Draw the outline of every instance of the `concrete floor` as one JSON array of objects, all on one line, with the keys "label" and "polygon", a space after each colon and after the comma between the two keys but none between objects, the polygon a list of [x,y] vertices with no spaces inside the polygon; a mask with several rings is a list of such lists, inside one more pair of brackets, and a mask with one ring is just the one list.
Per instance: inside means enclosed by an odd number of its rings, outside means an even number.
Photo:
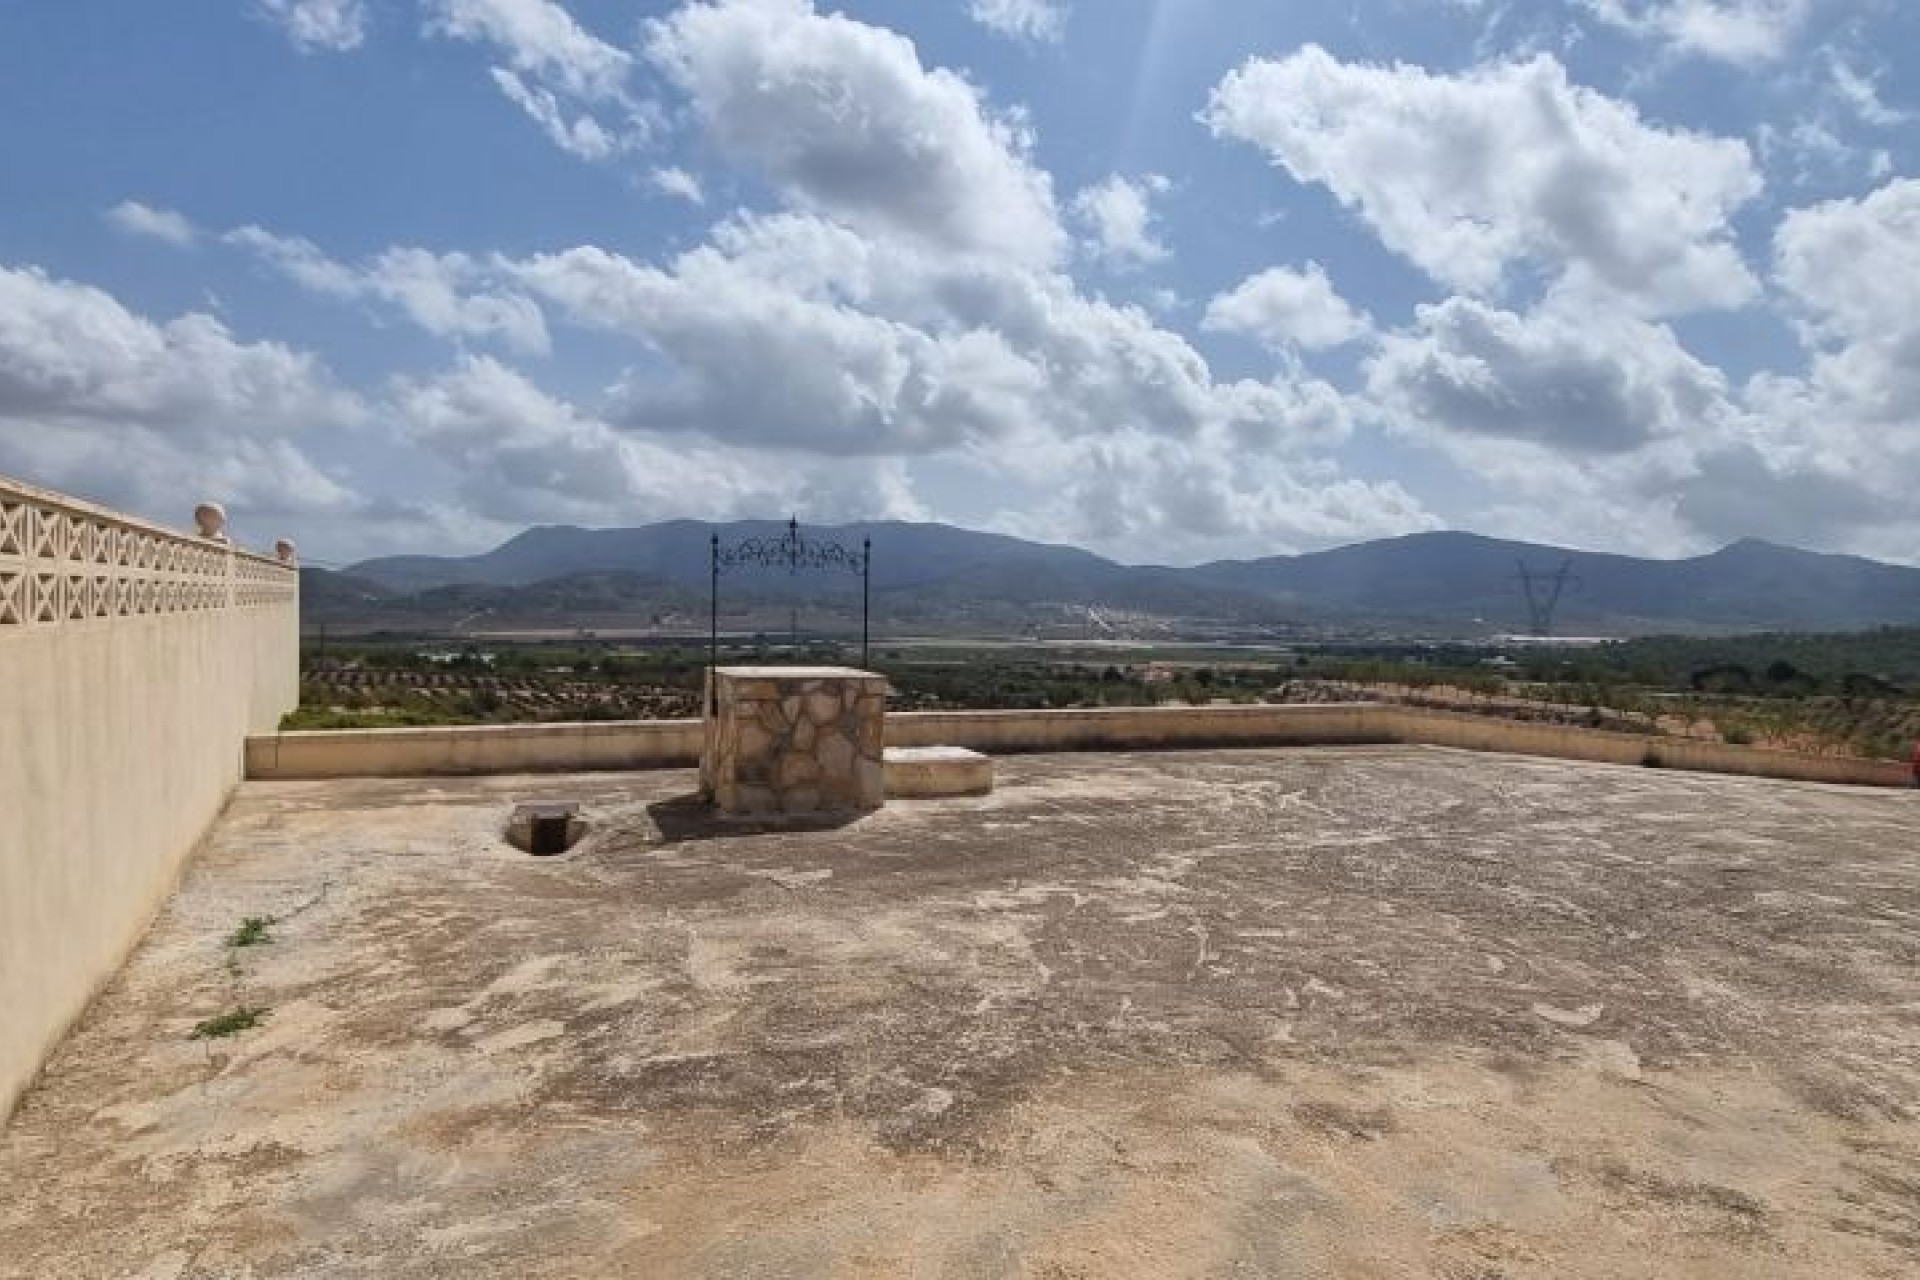
[{"label": "concrete floor", "polygon": [[[66,1043],[0,1138],[0,1276],[1178,1277],[1183,1276],[1911,1276],[1920,1273],[1920,797],[1398,748],[1009,759],[993,798],[905,803],[843,828],[778,834],[714,828],[685,800],[690,774],[246,785],[134,959]],[[532,860],[498,838],[513,801],[556,793],[585,800],[596,834],[563,860]],[[244,1004],[268,1009],[262,1025],[228,1039],[189,1040],[195,1023]],[[280,916],[269,944],[230,951],[222,940],[250,915]]]}]

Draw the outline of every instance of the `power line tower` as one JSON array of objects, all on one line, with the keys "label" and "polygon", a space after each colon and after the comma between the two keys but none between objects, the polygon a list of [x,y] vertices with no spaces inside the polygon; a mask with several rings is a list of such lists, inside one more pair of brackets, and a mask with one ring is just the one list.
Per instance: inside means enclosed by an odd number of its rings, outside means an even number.
[{"label": "power line tower", "polygon": [[1578,582],[1572,573],[1572,561],[1568,558],[1553,573],[1531,570],[1524,560],[1518,561],[1518,575],[1529,613],[1530,633],[1538,638],[1552,635],[1554,615],[1566,589]]}]

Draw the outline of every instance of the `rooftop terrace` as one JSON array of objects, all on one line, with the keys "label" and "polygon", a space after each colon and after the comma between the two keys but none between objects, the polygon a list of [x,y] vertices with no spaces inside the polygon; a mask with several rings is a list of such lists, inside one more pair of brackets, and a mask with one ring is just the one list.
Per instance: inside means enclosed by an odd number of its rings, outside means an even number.
[{"label": "rooftop terrace", "polygon": [[[716,825],[687,800],[692,773],[245,784],[141,947],[58,1051],[0,1139],[0,1275],[285,1276],[1377,1276],[1911,1276],[1920,1265],[1920,876],[1913,795],[1391,747],[1005,758],[993,797],[896,804],[849,825],[778,834]],[[595,832],[562,859],[530,859],[499,834],[513,802],[557,793],[583,800]],[[268,1009],[261,1025],[226,1039],[188,1039],[196,1023],[244,1005]],[[263,946],[223,945],[247,916],[276,916]]]}]

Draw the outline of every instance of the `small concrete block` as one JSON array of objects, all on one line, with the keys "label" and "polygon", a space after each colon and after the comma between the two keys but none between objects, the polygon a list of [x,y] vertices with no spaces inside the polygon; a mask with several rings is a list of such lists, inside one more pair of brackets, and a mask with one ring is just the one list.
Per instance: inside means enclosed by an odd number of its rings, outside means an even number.
[{"label": "small concrete block", "polygon": [[965,748],[936,746],[919,748],[887,748],[884,752],[886,793],[891,798],[920,798],[989,794],[994,786],[994,767],[990,757]]},{"label": "small concrete block", "polygon": [[579,804],[567,801],[539,801],[518,805],[510,815],[507,828],[507,838],[514,846],[537,856],[551,856],[566,852],[586,833],[586,823],[579,815]]}]

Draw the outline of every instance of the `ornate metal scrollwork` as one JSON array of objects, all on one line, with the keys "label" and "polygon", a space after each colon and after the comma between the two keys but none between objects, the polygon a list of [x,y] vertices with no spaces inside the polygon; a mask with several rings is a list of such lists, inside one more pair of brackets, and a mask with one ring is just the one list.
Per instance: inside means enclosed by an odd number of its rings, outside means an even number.
[{"label": "ornate metal scrollwork", "polygon": [[731,546],[721,545],[717,534],[713,535],[714,563],[720,571],[751,565],[788,569],[792,572],[808,569],[845,569],[857,574],[865,574],[871,551],[870,538],[857,550],[838,543],[805,538],[802,534],[796,519],[790,519],[786,533],[777,539],[750,538]]},{"label": "ornate metal scrollwork", "polygon": [[[861,659],[863,668],[869,661],[870,582],[872,539],[864,538],[859,548],[803,536],[796,517],[790,519],[785,533],[777,538],[750,538],[729,546],[723,545],[717,532],[710,537],[710,628],[709,667],[718,666],[718,621],[720,577],[724,572],[748,566],[784,569],[795,575],[802,570],[844,570],[857,574],[862,582]],[[797,647],[797,622],[793,628],[792,642]]]}]

